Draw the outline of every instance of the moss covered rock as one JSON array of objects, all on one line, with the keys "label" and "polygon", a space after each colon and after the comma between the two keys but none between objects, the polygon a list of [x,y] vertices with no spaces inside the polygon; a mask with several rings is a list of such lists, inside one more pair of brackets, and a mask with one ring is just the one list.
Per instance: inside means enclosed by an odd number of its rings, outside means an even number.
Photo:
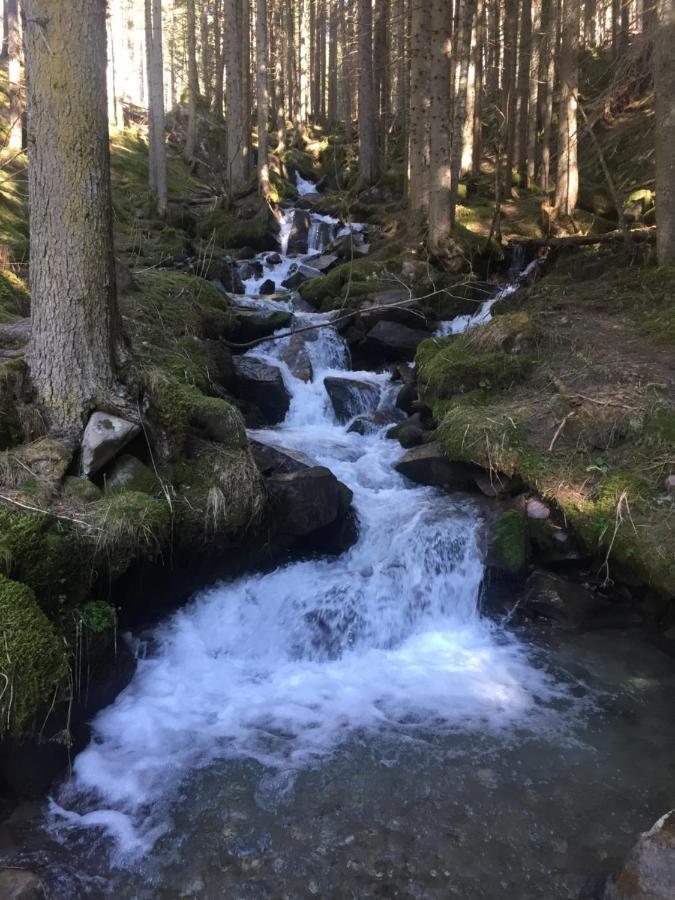
[{"label": "moss covered rock", "polygon": [[382,271],[382,264],[369,260],[358,260],[344,263],[332,269],[326,276],[309,280],[300,285],[299,292],[302,297],[318,309],[328,311],[346,305],[371,293],[391,287],[391,283],[377,278]]},{"label": "moss covered rock", "polygon": [[507,573],[515,575],[523,570],[527,561],[529,553],[529,542],[527,526],[523,517],[515,510],[507,510],[495,522],[492,528],[489,559],[492,566]]},{"label": "moss covered rock", "polygon": [[26,730],[40,709],[46,707],[66,681],[68,670],[67,656],[63,644],[52,625],[37,604],[34,593],[28,586],[0,575],[0,626],[4,650],[0,657],[0,673],[5,684],[0,700],[0,731],[5,730],[16,734]]},{"label": "moss covered rock", "polygon": [[270,218],[269,212],[266,208],[253,217],[241,218],[231,212],[221,208],[217,208],[205,216],[199,224],[199,234],[205,238],[211,238],[214,243],[222,247],[231,248],[251,247],[258,251],[278,249],[275,224]]}]

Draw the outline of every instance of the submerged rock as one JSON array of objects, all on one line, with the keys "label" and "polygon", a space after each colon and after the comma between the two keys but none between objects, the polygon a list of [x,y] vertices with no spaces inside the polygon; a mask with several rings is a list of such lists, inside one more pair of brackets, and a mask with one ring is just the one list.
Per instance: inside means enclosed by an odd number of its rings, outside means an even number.
[{"label": "submerged rock", "polygon": [[468,464],[452,462],[447,459],[437,443],[433,442],[409,450],[398,462],[395,467],[397,471],[417,483],[426,485],[441,486],[449,490],[461,491],[474,490],[475,469]]},{"label": "submerged rock", "polygon": [[88,476],[96,473],[108,462],[130,441],[140,433],[140,426],[116,416],[100,412],[94,412],[87,423],[82,441],[82,472]]},{"label": "submerged rock", "polygon": [[329,396],[337,419],[341,422],[346,422],[351,418],[359,414],[374,411],[379,401],[379,389],[371,383],[351,378],[333,376],[329,376],[324,379],[324,385]]},{"label": "submerged rock", "polygon": [[283,421],[290,406],[290,395],[285,386],[280,368],[255,357],[246,356],[234,360],[235,375],[234,382],[234,390],[237,397],[254,405],[267,424],[276,424]]},{"label": "submerged rock", "polygon": [[528,617],[537,619],[541,618],[565,628],[577,628],[586,624],[599,609],[599,602],[591,592],[581,585],[545,571],[536,570],[529,577],[526,584],[524,596],[520,604],[520,611]]}]

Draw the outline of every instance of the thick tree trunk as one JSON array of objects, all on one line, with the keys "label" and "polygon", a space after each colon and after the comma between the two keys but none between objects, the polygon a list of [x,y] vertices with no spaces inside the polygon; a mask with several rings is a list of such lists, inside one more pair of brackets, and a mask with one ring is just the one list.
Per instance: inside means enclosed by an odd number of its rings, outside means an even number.
[{"label": "thick tree trunk", "polygon": [[506,151],[506,161],[504,177],[504,196],[509,199],[512,193],[513,171],[515,156],[517,100],[517,91],[516,78],[518,19],[519,0],[505,0],[504,45],[503,52],[504,66],[502,92],[502,112]]},{"label": "thick tree trunk", "polygon": [[[597,0],[585,0],[584,5],[584,46],[587,48],[593,48],[596,44],[596,28]],[[650,2],[650,0],[645,0],[645,2]]]},{"label": "thick tree trunk", "polygon": [[560,95],[558,111],[558,161],[556,181],[555,208],[557,216],[572,216],[577,203],[578,191],[578,173],[577,150],[578,140],[577,109],[579,32],[579,0],[562,0],[562,32],[559,67],[560,83]]},{"label": "thick tree trunk", "polygon": [[301,144],[304,139],[304,128],[309,119],[310,105],[310,61],[309,18],[309,0],[299,0],[300,4],[299,45],[299,79],[300,99],[299,118],[296,122],[296,133],[295,137],[296,143]]},{"label": "thick tree trunk", "polygon": [[520,36],[519,45],[517,100],[517,166],[520,186],[526,186],[528,177],[528,135],[530,80],[530,73],[532,49],[532,0],[521,0]]},{"label": "thick tree trunk", "polygon": [[200,16],[200,42],[202,73],[202,81],[204,88],[204,96],[207,107],[211,106],[211,91],[212,83],[211,72],[212,68],[211,63],[210,31],[208,17],[208,8],[206,2],[202,6]]},{"label": "thick tree trunk", "polygon": [[451,188],[450,207],[451,225],[455,223],[455,212],[461,171],[462,149],[462,138],[467,112],[467,99],[471,36],[476,0],[459,0],[458,34],[457,34],[458,78],[452,113],[453,120],[451,150]]},{"label": "thick tree trunk", "polygon": [[388,128],[389,124],[389,48],[390,12],[389,0],[376,0],[375,7],[374,46],[373,56],[374,76],[375,104],[377,112],[377,121],[378,143],[382,168],[386,169]]},{"label": "thick tree trunk", "polygon": [[227,178],[231,194],[241,190],[245,183],[247,175],[246,166],[242,82],[242,45],[240,33],[239,10],[239,0],[226,0],[226,57],[227,155]]},{"label": "thick tree trunk", "polygon": [[162,37],[161,0],[145,0],[147,47],[147,72],[149,107],[150,167],[150,189],[156,204],[158,216],[164,217],[167,209],[167,170],[165,136]]},{"label": "thick tree trunk", "polygon": [[487,61],[486,88],[488,99],[493,103],[497,102],[499,90],[500,50],[501,45],[500,38],[500,3],[496,0],[487,0],[487,15],[488,44],[486,57]]},{"label": "thick tree trunk", "polygon": [[431,63],[430,150],[429,221],[429,249],[437,254],[448,241],[452,225],[451,206],[451,154],[449,128],[450,118],[450,103],[449,84],[451,68],[451,46],[450,23],[446,0],[431,0],[431,24],[432,44],[430,48]]},{"label": "thick tree trunk", "polygon": [[241,112],[244,165],[244,173],[246,181],[251,176],[251,148],[252,114],[251,100],[252,96],[251,83],[251,5],[250,0],[240,0],[239,13],[241,48]]},{"label": "thick tree trunk", "polygon": [[188,73],[188,123],[185,154],[188,161],[192,161],[195,155],[197,143],[197,103],[199,91],[199,83],[196,50],[196,27],[195,0],[186,0],[186,42]]},{"label": "thick tree trunk", "polygon": [[378,178],[378,155],[376,129],[376,110],[373,80],[373,38],[372,7],[371,0],[359,0],[358,46],[359,94],[359,110],[358,114],[359,130],[359,168],[362,185],[371,185]]},{"label": "thick tree trunk", "polygon": [[354,0],[339,0],[340,6],[340,16],[343,50],[343,82],[342,101],[344,125],[344,138],[346,143],[351,143],[353,136],[353,122],[354,106],[353,91],[354,83],[353,72],[354,36],[353,17],[352,13]]},{"label": "thick tree trunk", "polygon": [[486,28],[486,12],[484,0],[478,0],[476,16],[476,32],[473,50],[474,80],[473,140],[472,155],[472,170],[475,174],[481,171],[482,150],[482,116],[484,73],[484,55]]},{"label": "thick tree trunk", "polygon": [[538,126],[539,92],[540,48],[541,36],[541,0],[532,0],[532,11],[531,45],[529,74],[529,92],[527,126],[527,170],[525,174],[525,183],[530,186],[535,183],[538,161]]},{"label": "thick tree trunk", "polygon": [[469,40],[470,46],[467,75],[466,96],[466,110],[462,130],[461,174],[469,174],[473,168],[473,152],[474,130],[476,111],[476,42],[477,38],[476,31],[476,23],[474,22]]},{"label": "thick tree trunk", "polygon": [[410,75],[409,104],[409,142],[408,195],[410,208],[414,213],[418,213],[428,206],[429,193],[428,148],[428,108],[427,101],[429,82],[429,8],[426,0],[411,0]]},{"label": "thick tree trunk", "polygon": [[9,128],[7,142],[8,150],[15,152],[21,151],[23,145],[22,130],[21,88],[21,34],[19,18],[19,5],[18,0],[6,0],[7,27],[8,71]]},{"label": "thick tree trunk", "polygon": [[657,247],[658,262],[662,264],[675,262],[675,51],[675,0],[658,0],[657,11],[658,18],[654,49],[654,76],[656,100],[656,193]]},{"label": "thick tree trunk", "polygon": [[87,414],[97,406],[109,406],[116,393],[115,363],[119,337],[114,278],[106,91],[106,43],[105,4],[79,0],[24,0],[30,161],[29,171],[30,231],[30,267],[32,330],[29,354],[32,381],[52,427],[81,427]]},{"label": "thick tree trunk", "polygon": [[269,196],[269,180],[268,127],[269,97],[268,92],[268,64],[267,5],[266,0],[257,0],[256,21],[256,64],[258,128],[258,162],[257,167],[259,191],[266,200]]},{"label": "thick tree trunk", "polygon": [[545,37],[540,60],[540,88],[539,95],[540,101],[539,126],[541,133],[541,141],[539,175],[538,179],[541,190],[548,191],[550,187],[551,142],[552,136],[553,86],[555,78],[556,60],[556,40],[558,20],[558,0],[543,0],[542,11],[542,31]]},{"label": "thick tree trunk", "polygon": [[338,19],[337,0],[331,0],[329,20],[329,36],[328,59],[327,88],[328,93],[327,102],[327,119],[330,126],[337,122],[338,114]]}]

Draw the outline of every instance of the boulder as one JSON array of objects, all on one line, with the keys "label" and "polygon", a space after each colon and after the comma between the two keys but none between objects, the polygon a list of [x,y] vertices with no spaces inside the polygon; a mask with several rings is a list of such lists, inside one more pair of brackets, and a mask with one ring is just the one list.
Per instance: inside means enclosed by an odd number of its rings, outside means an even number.
[{"label": "boulder", "polygon": [[490,472],[483,470],[476,473],[475,480],[476,485],[482,494],[491,498],[501,498],[509,495],[515,492],[518,486],[517,479],[513,479],[508,476],[492,471]]},{"label": "boulder", "polygon": [[396,361],[403,359],[412,360],[419,344],[430,336],[428,332],[417,328],[412,328],[396,322],[382,320],[376,323],[367,333],[363,348],[367,352],[387,360]]},{"label": "boulder", "polygon": [[266,424],[277,424],[284,419],[290,406],[290,396],[284,384],[281,371],[279,367],[255,357],[245,356],[234,360],[234,392],[237,397],[255,406],[260,412]]},{"label": "boulder", "polygon": [[473,467],[463,463],[452,462],[445,457],[437,443],[433,442],[409,450],[398,462],[395,467],[398,472],[417,483],[426,485],[441,486],[448,490],[461,491],[473,490],[475,485],[474,479],[476,471]]},{"label": "boulder", "polygon": [[554,574],[541,570],[536,570],[528,577],[523,598],[519,606],[520,612],[529,618],[542,619],[564,628],[574,629],[586,624],[598,610],[600,604],[597,598],[583,586]]},{"label": "boulder", "polygon": [[140,433],[140,426],[119,417],[98,411],[92,414],[86,426],[82,441],[81,454],[82,471],[84,475],[89,476],[96,473],[107,463],[127,444]]},{"label": "boulder", "polygon": [[313,376],[313,369],[310,355],[307,349],[307,340],[305,335],[297,334],[293,334],[289,338],[279,342],[282,346],[277,348],[277,352],[280,359],[285,362],[292,374],[297,378],[305,382],[311,381]]},{"label": "boulder", "polygon": [[419,304],[412,300],[410,292],[404,288],[377,292],[365,298],[359,305],[360,314],[368,330],[379,321],[386,321],[397,322],[415,329],[423,329],[431,332],[437,327],[437,323],[426,317]]},{"label": "boulder", "polygon": [[106,490],[115,490],[124,489],[146,493],[151,493],[157,488],[157,479],[153,471],[132,455],[122,454],[115,462],[111,470],[105,477]]},{"label": "boulder", "polygon": [[254,278],[256,279],[261,277],[263,273],[263,264],[258,260],[253,260],[241,261],[238,267],[240,278],[244,281]]},{"label": "boulder", "polygon": [[322,274],[328,271],[338,263],[339,259],[337,254],[327,253],[308,259],[306,262]]},{"label": "boulder", "polygon": [[421,425],[421,418],[418,413],[392,428],[387,432],[387,437],[398,440],[401,445],[404,449],[409,449],[421,445],[424,438],[424,431]]},{"label": "boulder", "polygon": [[244,343],[261,338],[269,337],[279,329],[288,327],[291,321],[291,313],[283,310],[271,312],[264,310],[237,309],[232,323],[228,325],[227,334],[228,339],[236,343]]},{"label": "boulder", "polygon": [[300,471],[317,466],[313,460],[300,451],[280,447],[275,444],[263,442],[252,438],[249,442],[254,461],[263,475],[267,476],[278,473],[288,473]]},{"label": "boulder", "polygon": [[413,405],[418,398],[418,394],[416,386],[412,384],[404,384],[399,391],[395,403],[396,407],[409,415],[413,414]]},{"label": "boulder", "polygon": [[278,265],[282,262],[282,258],[280,254],[276,252],[266,254],[265,261],[268,266]]},{"label": "boulder", "polygon": [[511,509],[501,514],[492,525],[487,556],[487,564],[490,568],[509,575],[517,575],[524,570],[528,560],[530,551],[529,539],[526,522],[523,517],[518,511]]},{"label": "boulder", "polygon": [[671,810],[659,819],[650,830],[642,834],[619,871],[607,880],[603,892],[598,895],[603,900],[672,900],[675,893],[675,810]]},{"label": "boulder", "polygon": [[293,217],[288,242],[288,253],[302,253],[307,252],[309,230],[311,225],[311,218],[309,213],[305,210],[295,209]]},{"label": "boulder", "polygon": [[63,495],[84,504],[100,500],[102,495],[99,487],[85,477],[68,476],[64,479],[63,490]]},{"label": "boulder", "polygon": [[322,466],[314,466],[294,471],[276,473],[267,479],[268,491],[272,505],[277,514],[277,528],[280,533],[297,537],[307,535],[335,522],[340,512],[342,504],[340,483],[330,470]]},{"label": "boulder", "polygon": [[356,415],[375,411],[379,401],[379,390],[377,386],[371,383],[347,377],[327,376],[324,380],[324,385],[331,401],[338,422],[346,422]]},{"label": "boulder", "polygon": [[50,437],[43,437],[14,451],[13,456],[24,466],[26,476],[31,473],[40,480],[54,484],[60,482],[64,477],[73,457],[74,450],[67,441],[63,441]]},{"label": "boulder", "polygon": [[261,296],[266,296],[273,295],[276,291],[276,287],[275,282],[271,279],[267,279],[259,286],[258,291]]},{"label": "boulder", "polygon": [[5,900],[44,900],[48,896],[44,885],[38,875],[26,869],[9,867],[0,869],[0,896]]},{"label": "boulder", "polygon": [[392,411],[376,410],[372,414],[358,415],[351,423],[347,429],[348,433],[357,433],[362,435],[374,433],[378,431],[385,426],[390,425],[394,417]]},{"label": "boulder", "polygon": [[241,295],[245,293],[242,278],[236,263],[232,258],[227,257],[223,262],[220,268],[218,278],[223,288],[227,292]]}]

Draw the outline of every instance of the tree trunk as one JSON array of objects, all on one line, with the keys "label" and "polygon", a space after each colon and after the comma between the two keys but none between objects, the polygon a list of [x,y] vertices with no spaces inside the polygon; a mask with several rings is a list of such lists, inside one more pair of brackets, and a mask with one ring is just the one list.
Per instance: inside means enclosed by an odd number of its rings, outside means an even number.
[{"label": "tree trunk", "polygon": [[578,192],[577,129],[578,56],[579,46],[579,0],[562,0],[562,32],[559,67],[560,85],[558,140],[558,162],[556,182],[555,206],[556,216],[572,216],[577,202]]},{"label": "tree trunk", "polygon": [[378,157],[376,127],[376,110],[373,80],[373,38],[372,7],[371,0],[359,0],[358,41],[359,99],[358,121],[359,125],[359,168],[361,181],[364,186],[372,185],[378,176]]},{"label": "tree trunk", "polygon": [[472,152],[472,171],[480,174],[482,155],[482,115],[484,72],[484,62],[483,64],[486,30],[485,25],[486,9],[484,0],[478,0],[476,16],[476,29],[475,42],[473,50],[474,80],[473,143]]},{"label": "tree trunk", "polygon": [[195,155],[197,143],[197,131],[198,127],[197,116],[197,103],[199,91],[199,83],[196,50],[196,27],[195,0],[186,0],[186,42],[188,73],[188,122],[185,155],[188,162],[192,161]]},{"label": "tree trunk", "polygon": [[23,147],[22,126],[21,93],[21,34],[19,18],[19,5],[18,0],[6,0],[7,24],[8,71],[9,128],[7,142],[8,151],[19,152]]},{"label": "tree trunk", "polygon": [[375,0],[374,53],[373,60],[374,72],[375,106],[377,111],[378,137],[381,164],[382,168],[386,169],[388,127],[389,123],[389,31],[391,26],[390,17],[389,0]]},{"label": "tree trunk", "polygon": [[519,47],[518,74],[517,149],[519,185],[523,187],[527,185],[528,173],[528,135],[530,80],[530,72],[532,48],[532,0],[521,0],[521,19]]},{"label": "tree trunk", "polygon": [[148,114],[149,124],[150,158],[150,190],[156,204],[158,216],[165,217],[167,207],[167,165],[166,158],[163,71],[161,5],[161,0],[145,0],[147,71],[149,108]]},{"label": "tree trunk", "polygon": [[531,47],[529,73],[529,92],[527,126],[527,168],[523,182],[529,186],[535,183],[538,161],[538,126],[539,92],[540,51],[541,31],[541,0],[532,0],[532,8]]},{"label": "tree trunk", "polygon": [[268,49],[267,20],[267,5],[266,0],[257,0],[256,23],[256,62],[258,129],[258,184],[261,195],[267,200],[269,196],[269,169],[268,136],[267,132],[269,107],[267,59]]},{"label": "tree trunk", "polygon": [[242,83],[242,46],[239,23],[239,0],[226,0],[226,63],[227,77],[226,82],[227,130],[227,177],[231,194],[241,190],[246,181],[246,167],[243,104]]},{"label": "tree trunk", "polygon": [[427,101],[429,78],[429,9],[426,0],[411,0],[410,76],[409,103],[409,147],[408,190],[409,204],[413,213],[418,213],[428,205],[429,195],[427,128],[428,114]]},{"label": "tree trunk", "polygon": [[339,0],[340,6],[340,18],[342,34],[343,54],[343,84],[342,99],[344,126],[344,139],[347,144],[351,143],[353,136],[353,48],[354,31],[353,26],[353,16],[348,14],[353,6],[354,0]]},{"label": "tree trunk", "polygon": [[[596,47],[596,26],[597,0],[585,0],[584,5],[584,46],[588,49]],[[650,0],[645,0],[645,2],[650,2]]]},{"label": "tree trunk", "polygon": [[506,161],[504,179],[504,197],[508,199],[512,196],[513,171],[515,156],[517,98],[516,74],[517,52],[518,18],[519,0],[505,0],[504,45],[503,53],[504,65],[502,95],[502,112],[506,151]]},{"label": "tree trunk", "polygon": [[660,264],[675,263],[675,52],[675,0],[657,0],[657,26],[654,49],[654,77],[656,101],[656,184],[657,255]]},{"label": "tree trunk", "polygon": [[106,39],[105,4],[79,0],[24,0],[28,81],[27,88],[30,158],[29,174],[30,232],[30,271],[32,328],[29,356],[31,375],[40,402],[45,408],[51,428],[81,427],[88,413],[98,406],[109,408],[118,390],[115,374],[116,350],[120,348],[114,277],[106,89]]},{"label": "tree trunk", "polygon": [[337,122],[338,114],[338,29],[337,6],[336,0],[332,0],[330,9],[329,22],[329,36],[327,86],[328,90],[327,109],[327,118],[329,125],[333,125]]},{"label": "tree trunk", "polygon": [[489,101],[496,104],[499,91],[500,49],[500,3],[496,0],[487,0],[487,13],[488,45],[486,57],[487,61],[486,90]]},{"label": "tree trunk", "polygon": [[476,31],[476,25],[474,21],[469,41],[470,46],[467,75],[466,98],[466,108],[463,125],[462,132],[461,174],[469,174],[473,168],[473,147],[476,110],[476,42],[477,38]]},{"label": "tree trunk", "polygon": [[452,225],[451,206],[451,154],[449,129],[450,115],[450,103],[449,84],[451,69],[451,46],[450,23],[446,0],[431,0],[431,24],[432,44],[430,48],[431,63],[430,152],[429,223],[429,249],[437,254],[449,240]]},{"label": "tree trunk", "polygon": [[543,0],[542,11],[542,31],[545,36],[544,45],[540,59],[540,72],[539,81],[543,89],[539,93],[540,102],[539,125],[541,132],[541,142],[539,176],[539,185],[543,191],[548,191],[550,186],[550,175],[553,99],[553,86],[555,78],[556,60],[556,41],[558,14],[558,0]]},{"label": "tree trunk", "polygon": [[309,59],[310,48],[309,43],[309,0],[300,0],[299,54],[299,78],[300,98],[299,119],[296,123],[296,143],[301,144],[304,139],[304,130],[309,118],[310,104],[309,88],[310,84]]},{"label": "tree trunk", "polygon": [[209,38],[210,32],[208,17],[208,7],[205,2],[202,6],[200,16],[200,41],[202,73],[202,80],[204,88],[204,96],[207,109],[211,104],[211,89],[212,85],[211,74],[211,50]]},{"label": "tree trunk", "polygon": [[455,223],[455,212],[461,171],[462,149],[462,138],[467,112],[468,77],[470,57],[471,34],[475,10],[475,0],[459,0],[458,32],[457,36],[458,78],[452,113],[453,121],[451,155],[451,188],[450,207],[451,225]]},{"label": "tree trunk", "polygon": [[241,105],[242,143],[244,162],[244,174],[246,181],[251,173],[251,138],[252,118],[251,99],[252,95],[251,84],[251,9],[250,0],[240,0],[239,13],[241,48]]}]

